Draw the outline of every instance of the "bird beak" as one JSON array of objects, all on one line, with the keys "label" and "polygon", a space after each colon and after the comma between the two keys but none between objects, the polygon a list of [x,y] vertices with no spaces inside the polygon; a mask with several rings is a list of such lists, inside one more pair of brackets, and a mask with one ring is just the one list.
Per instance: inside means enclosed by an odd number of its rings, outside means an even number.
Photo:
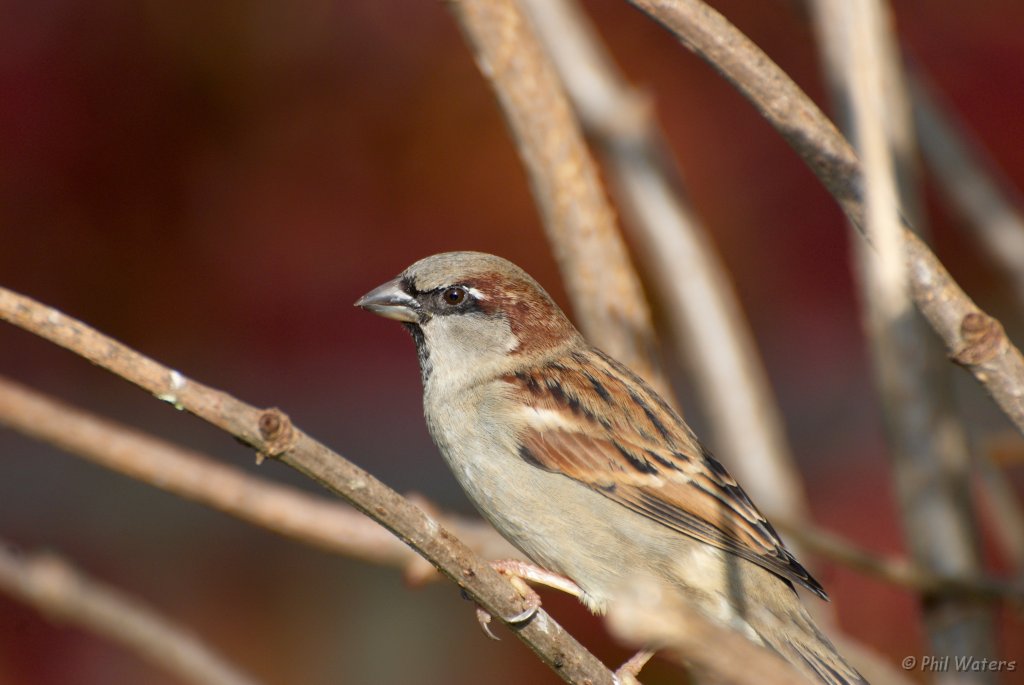
[{"label": "bird beak", "polygon": [[419,309],[421,305],[411,296],[404,291],[401,285],[400,279],[396,278],[374,289],[362,297],[354,305],[360,307],[386,318],[412,323],[420,323]]}]

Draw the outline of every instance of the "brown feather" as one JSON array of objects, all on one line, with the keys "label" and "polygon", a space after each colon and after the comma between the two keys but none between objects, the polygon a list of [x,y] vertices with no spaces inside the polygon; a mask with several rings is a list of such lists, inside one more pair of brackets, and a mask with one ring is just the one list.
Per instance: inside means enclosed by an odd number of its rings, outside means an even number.
[{"label": "brown feather", "polygon": [[824,589],[785,548],[781,539],[725,468],[701,446],[681,418],[636,375],[598,350],[574,351],[571,365],[554,360],[539,368],[521,371],[504,379],[533,396],[534,404],[526,414],[520,437],[523,447],[521,455],[536,466],[575,479],[619,503],[674,530],[758,564],[785,579],[799,583],[827,600]]}]

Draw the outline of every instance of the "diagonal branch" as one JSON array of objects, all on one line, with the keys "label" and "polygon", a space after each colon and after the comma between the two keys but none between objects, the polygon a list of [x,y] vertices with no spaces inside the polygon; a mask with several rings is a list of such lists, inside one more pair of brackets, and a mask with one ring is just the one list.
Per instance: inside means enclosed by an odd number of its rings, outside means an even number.
[{"label": "diagonal branch", "polygon": [[[419,555],[371,519],[337,501],[311,495],[296,488],[277,484],[218,462],[206,456],[59,401],[0,376],[0,424],[80,456],[96,464],[315,547],[368,562],[401,568],[414,577],[433,570]],[[487,524],[449,515],[440,517],[438,521],[485,559],[511,558],[521,555]]]},{"label": "diagonal branch", "polygon": [[52,618],[98,633],[126,646],[153,664],[185,680],[201,685],[255,685],[256,681],[241,673],[208,648],[201,640],[135,600],[97,582],[54,555],[45,553],[21,556],[0,540],[0,590],[36,608]]},{"label": "diagonal branch", "polygon": [[[853,224],[863,231],[865,215],[862,172],[854,151],[825,115],[776,64],[723,16],[699,0],[629,0],[675,34],[683,43],[707,61],[743,94],[782,135],[829,190]],[[914,302],[944,342],[949,355],[971,372],[1018,429],[1024,433],[1024,357],[1006,336],[1002,324],[979,309],[954,280],[928,247],[906,228],[902,233],[910,289]]]},{"label": "diagonal branch", "polygon": [[[256,449],[260,455],[276,458],[324,485],[395,534],[461,587],[472,600],[495,617],[516,617],[529,607],[511,583],[419,508],[363,470],[328,449],[293,426],[287,416],[277,409],[260,410],[219,391],[201,384],[138,353],[82,323],[54,309],[0,287],[0,318],[68,349],[153,394],[157,398],[196,415]],[[611,685],[614,676],[608,669],[540,608],[529,620],[508,627],[566,682]]]}]

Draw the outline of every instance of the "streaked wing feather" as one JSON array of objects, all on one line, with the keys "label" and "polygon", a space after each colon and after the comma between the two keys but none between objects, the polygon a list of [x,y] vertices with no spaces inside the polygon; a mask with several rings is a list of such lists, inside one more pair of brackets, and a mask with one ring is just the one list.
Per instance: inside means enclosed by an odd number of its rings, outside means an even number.
[{"label": "streaked wing feather", "polygon": [[[541,412],[527,412],[522,437],[524,457],[539,467],[571,477],[634,511],[690,537],[732,553],[802,585],[826,599],[823,588],[785,548],[778,535],[720,463],[702,448],[679,417],[625,368],[596,351],[583,372],[569,365],[551,364],[536,374],[522,373],[508,380],[532,392]],[[604,406],[589,393],[575,393],[571,390],[589,385],[596,387]],[[564,416],[567,409],[579,420],[556,422],[551,416]]]}]

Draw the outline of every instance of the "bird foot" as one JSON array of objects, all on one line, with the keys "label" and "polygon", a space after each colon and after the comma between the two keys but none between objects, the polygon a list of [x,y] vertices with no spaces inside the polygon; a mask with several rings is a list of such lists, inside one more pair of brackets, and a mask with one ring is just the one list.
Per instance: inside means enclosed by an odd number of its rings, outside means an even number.
[{"label": "bird foot", "polygon": [[[527,608],[518,614],[502,619],[506,624],[519,624],[531,619],[541,607],[541,597],[525,581],[529,581],[555,588],[579,598],[584,593],[574,582],[563,576],[545,570],[531,563],[519,560],[507,559],[490,562],[493,569],[502,575],[507,577],[525,601]],[[486,635],[492,639],[500,639],[489,629],[493,617],[483,609],[477,607],[477,619]]]}]

